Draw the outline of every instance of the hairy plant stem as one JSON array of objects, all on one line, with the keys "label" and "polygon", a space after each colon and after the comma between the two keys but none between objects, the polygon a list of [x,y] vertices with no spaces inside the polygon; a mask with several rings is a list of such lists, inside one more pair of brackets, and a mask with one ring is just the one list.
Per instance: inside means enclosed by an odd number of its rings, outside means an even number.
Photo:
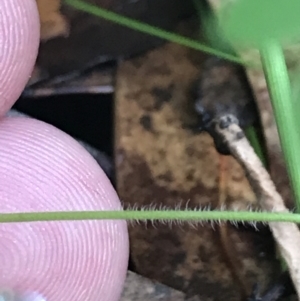
[{"label": "hairy plant stem", "polygon": [[296,214],[284,212],[262,212],[240,211],[225,211],[215,210],[211,211],[207,210],[165,210],[161,211],[155,210],[123,210],[117,211],[71,211],[49,212],[37,212],[15,213],[0,213],[0,223],[30,222],[61,221],[102,220],[120,220],[137,221],[141,220],[160,221],[189,221],[193,222],[210,221],[227,221],[235,223],[238,222],[287,222],[300,223],[300,214]]}]

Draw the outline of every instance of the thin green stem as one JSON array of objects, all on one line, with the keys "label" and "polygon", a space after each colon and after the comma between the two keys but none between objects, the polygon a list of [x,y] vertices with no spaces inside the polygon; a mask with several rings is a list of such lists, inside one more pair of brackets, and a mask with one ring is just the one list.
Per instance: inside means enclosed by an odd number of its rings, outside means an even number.
[{"label": "thin green stem", "polygon": [[297,121],[295,118],[295,107],[294,109],[290,82],[288,72],[282,48],[279,42],[275,41],[269,41],[260,49],[261,57],[270,94],[275,117],[287,168],[292,187],[294,192],[297,209],[300,213],[300,173],[299,138],[297,126]]},{"label": "thin green stem", "polygon": [[90,4],[83,1],[77,0],[64,0],[67,4],[77,9],[96,16],[140,32],[141,32],[172,42],[203,52],[218,56],[227,60],[232,61],[239,64],[246,65],[250,65],[245,62],[241,59],[237,57],[204,45],[196,41],[186,37],[162,29],[127,17],[118,14],[102,8]]},{"label": "thin green stem", "polygon": [[127,210],[123,211],[98,211],[48,212],[13,213],[5,213],[0,214],[0,223],[30,222],[53,221],[97,220],[165,220],[196,221],[217,221],[246,222],[287,222],[300,223],[300,214],[287,213],[267,212],[232,211],[209,211],[187,210],[183,211],[177,210],[167,210],[163,211],[149,210],[140,211],[134,210]]},{"label": "thin green stem", "polygon": [[258,129],[257,129],[253,126],[251,126],[247,128],[246,127],[245,132],[247,137],[251,145],[262,162],[264,165],[266,169],[267,167],[267,158],[264,151],[263,147],[263,143],[260,141],[258,133]]}]

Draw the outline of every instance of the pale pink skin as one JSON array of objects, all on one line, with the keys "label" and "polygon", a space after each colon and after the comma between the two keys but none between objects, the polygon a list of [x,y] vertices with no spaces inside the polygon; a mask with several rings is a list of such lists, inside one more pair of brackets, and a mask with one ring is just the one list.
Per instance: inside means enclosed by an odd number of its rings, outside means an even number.
[{"label": "pale pink skin", "polygon": [[[0,224],[0,287],[7,287],[22,293],[38,291],[48,301],[75,301],[79,300],[96,301],[118,301],[121,293],[126,274],[129,249],[126,223],[122,221],[79,221],[75,222],[48,222],[13,224]],[[79,210],[111,210],[120,208],[120,203],[117,195],[108,179],[92,157],[72,138],[55,128],[42,122],[25,118],[2,118],[0,124],[0,212]],[[2,116],[8,111],[19,96],[28,80],[36,58],[39,40],[39,28],[38,15],[34,0],[0,0],[0,115]]]}]

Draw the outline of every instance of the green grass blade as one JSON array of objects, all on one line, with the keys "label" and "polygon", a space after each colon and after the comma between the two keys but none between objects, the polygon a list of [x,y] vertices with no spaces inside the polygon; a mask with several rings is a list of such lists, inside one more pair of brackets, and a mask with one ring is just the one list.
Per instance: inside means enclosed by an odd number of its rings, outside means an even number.
[{"label": "green grass blade", "polygon": [[188,47],[192,49],[218,56],[227,60],[232,61],[239,64],[248,65],[243,60],[235,56],[223,52],[202,44],[194,40],[162,29],[127,17],[118,14],[102,8],[90,4],[80,0],[64,0],[65,3],[77,9],[93,15],[107,20],[140,32],[141,32],[172,42]]},{"label": "green grass blade", "polygon": [[265,168],[268,169],[268,162],[266,154],[266,150],[264,148],[264,144],[262,140],[261,142],[260,135],[259,136],[261,130],[262,131],[260,128],[255,128],[255,126],[251,126],[247,128],[246,127],[245,132],[246,136],[249,141],[255,152],[262,162]]},{"label": "green grass blade", "polygon": [[299,127],[295,114],[295,109],[289,77],[283,51],[281,45],[276,41],[268,41],[261,49],[260,53],[271,98],[282,148],[290,179],[294,192],[297,209],[300,213],[300,161],[299,150],[300,150],[298,129]]}]

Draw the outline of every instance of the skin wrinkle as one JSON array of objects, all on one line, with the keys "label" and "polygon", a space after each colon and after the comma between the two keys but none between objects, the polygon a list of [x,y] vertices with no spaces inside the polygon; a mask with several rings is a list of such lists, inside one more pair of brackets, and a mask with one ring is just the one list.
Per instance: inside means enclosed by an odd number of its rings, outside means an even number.
[{"label": "skin wrinkle", "polygon": [[[14,285],[23,292],[27,288],[40,291],[49,301],[72,300],[84,292],[87,300],[96,301],[100,295],[102,300],[115,301],[119,299],[123,283],[126,275],[128,255],[128,236],[126,223],[122,221],[85,221],[81,222],[37,223],[22,225],[0,225],[0,262],[3,272],[0,276],[0,285],[10,286]],[[12,117],[3,119],[0,123],[0,168],[2,172],[0,176],[0,192],[9,186],[10,192],[4,195],[0,208],[3,212],[26,211],[35,208],[39,210],[79,210],[86,207],[94,209],[120,208],[120,202],[108,179],[92,157],[85,151],[83,147],[70,137],[51,126],[39,121],[28,118],[21,118]],[[30,139],[34,139],[35,151],[18,153],[18,144],[22,144],[24,148],[30,148]],[[44,152],[48,152],[48,157],[39,156],[38,147]],[[69,160],[68,148],[72,158],[81,157],[79,161]],[[35,181],[40,178],[49,179],[48,183],[44,181]],[[39,189],[29,189],[33,185],[40,186]],[[60,147],[50,149],[49,145],[55,145]],[[9,251],[3,246],[10,245]],[[18,177],[23,173],[29,176]],[[80,196],[85,196],[84,202]],[[14,187],[8,183],[15,183]],[[70,198],[64,199],[67,194]],[[60,182],[65,182],[63,187]],[[34,135],[38,131],[40,135]]]}]

